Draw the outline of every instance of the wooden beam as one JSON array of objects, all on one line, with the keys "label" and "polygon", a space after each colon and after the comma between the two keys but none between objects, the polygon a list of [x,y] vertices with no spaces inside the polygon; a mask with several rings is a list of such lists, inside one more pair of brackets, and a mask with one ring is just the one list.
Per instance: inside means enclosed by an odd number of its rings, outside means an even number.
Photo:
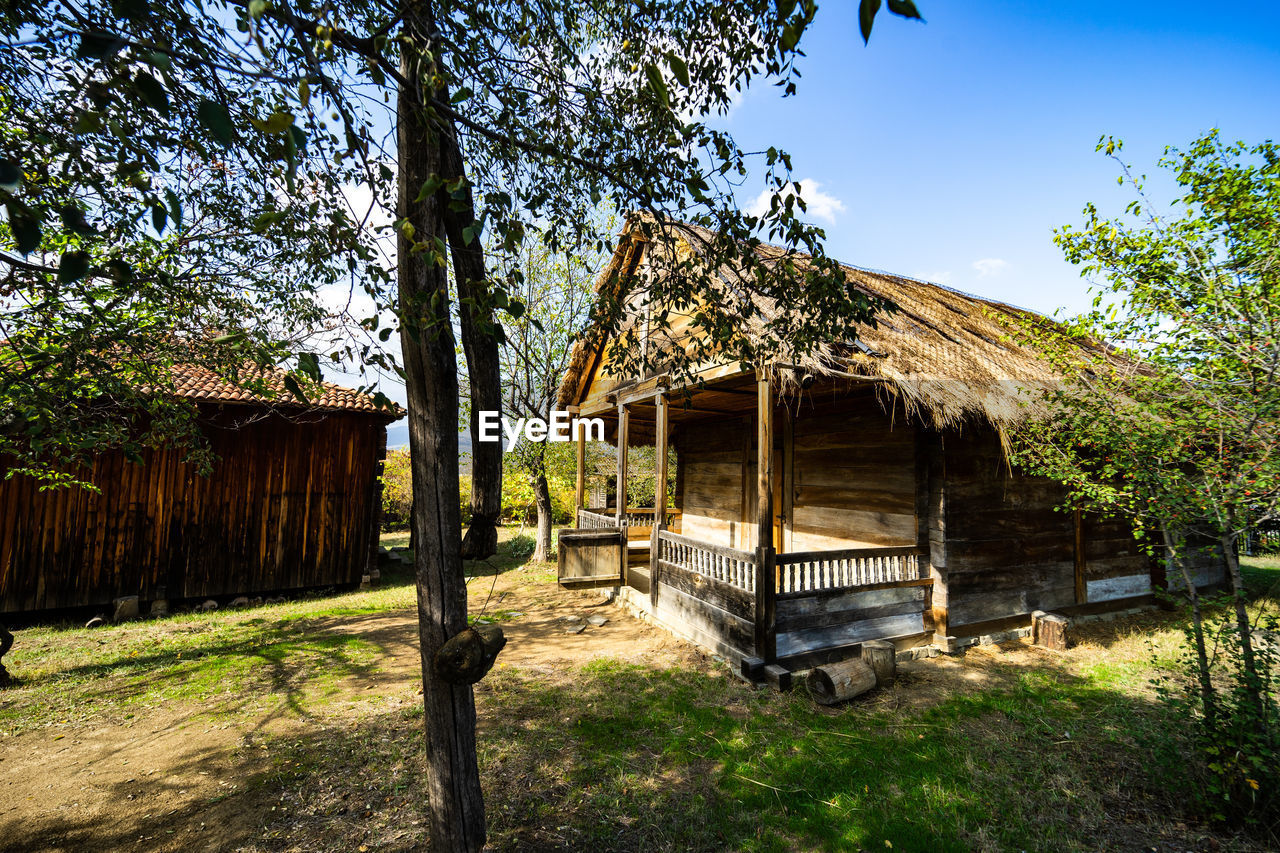
[{"label": "wooden beam", "polygon": [[757,656],[770,663],[776,660],[776,600],[775,551],[772,544],[773,518],[773,424],[774,397],[770,371],[766,369],[758,373],[757,386],[757,560],[755,616],[755,651]]},{"label": "wooden beam", "polygon": [[[575,418],[574,425],[576,436],[576,481],[575,496],[576,510],[580,510],[586,507],[585,498],[586,485],[585,480],[586,432],[585,425]],[[574,526],[578,524],[575,510]]]},{"label": "wooden beam", "polygon": [[629,414],[625,403],[618,403],[618,434],[616,480],[616,524],[621,532],[622,546],[620,577],[623,585],[627,584],[627,534],[624,526],[627,506],[627,487],[628,420]]},{"label": "wooden beam", "polygon": [[659,560],[659,535],[661,530],[665,529],[665,516],[667,500],[668,413],[667,402],[662,395],[655,399],[656,416],[655,437],[655,496],[654,503],[655,515],[651,538],[650,600],[653,607],[657,608],[660,571]]},{"label": "wooden beam", "polygon": [[1086,560],[1083,517],[1081,508],[1076,507],[1073,514],[1074,528],[1074,578],[1075,604],[1087,604]]}]

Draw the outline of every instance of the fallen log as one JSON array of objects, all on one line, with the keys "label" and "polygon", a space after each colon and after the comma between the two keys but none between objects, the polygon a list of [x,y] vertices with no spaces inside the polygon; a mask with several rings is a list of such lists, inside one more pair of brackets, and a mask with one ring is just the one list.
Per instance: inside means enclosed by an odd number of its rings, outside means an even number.
[{"label": "fallen log", "polygon": [[816,667],[811,670],[806,680],[806,686],[811,696],[820,704],[831,705],[853,698],[874,688],[877,683],[875,671],[864,661],[856,659]]}]

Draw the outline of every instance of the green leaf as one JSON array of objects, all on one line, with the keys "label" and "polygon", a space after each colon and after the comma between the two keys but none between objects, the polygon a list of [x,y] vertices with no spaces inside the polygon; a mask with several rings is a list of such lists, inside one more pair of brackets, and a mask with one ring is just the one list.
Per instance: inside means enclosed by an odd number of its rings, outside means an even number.
[{"label": "green leaf", "polygon": [[248,9],[250,16],[255,20],[259,20],[268,7],[267,0],[251,0]]},{"label": "green leaf", "polygon": [[225,146],[231,145],[234,139],[234,131],[230,115],[225,105],[210,99],[206,98],[201,100],[197,108],[197,117],[200,122],[218,142]]},{"label": "green leaf", "polygon": [[887,0],[887,6],[890,12],[901,17],[923,20],[913,0]]},{"label": "green leaf", "polygon": [[38,217],[32,216],[29,210],[16,201],[10,201],[6,206],[9,226],[14,238],[17,250],[22,254],[26,255],[37,249],[42,241],[42,231]]},{"label": "green leaf", "polygon": [[161,205],[156,202],[151,208],[152,223],[158,235],[163,235],[165,230],[168,216],[166,209]]},{"label": "green leaf", "polygon": [[667,58],[668,64],[677,80],[686,88],[690,86],[690,79],[687,64],[678,56],[673,53],[668,53]]},{"label": "green leaf", "polygon": [[303,403],[308,401],[306,396],[297,380],[291,375],[286,375],[283,380],[283,384],[286,390]]},{"label": "green leaf", "polygon": [[297,152],[304,152],[307,138],[305,132],[295,124],[289,127],[290,137]]},{"label": "green leaf", "polygon": [[0,158],[0,190],[4,190],[12,193],[17,191],[21,185],[22,177],[22,172],[18,164],[5,158]]},{"label": "green leaf", "polygon": [[58,271],[58,281],[64,284],[73,282],[82,278],[87,274],[89,267],[89,253],[81,251],[64,252],[60,259]]},{"label": "green leaf", "polygon": [[112,258],[106,265],[108,273],[113,280],[119,283],[126,283],[130,281],[134,278],[134,270],[131,264],[119,258]]},{"label": "green leaf", "polygon": [[246,338],[247,334],[241,331],[218,336],[212,339],[212,343],[217,344],[225,344],[236,343]]},{"label": "green leaf", "polygon": [[165,193],[166,199],[168,203],[168,210],[170,218],[175,228],[180,229],[183,221],[183,214],[181,202],[178,196],[172,189],[166,188]]},{"label": "green leaf", "polygon": [[83,59],[106,59],[120,51],[125,45],[125,40],[112,33],[96,31],[82,33],[80,37],[80,44],[77,50],[77,57]]},{"label": "green leaf", "polygon": [[90,236],[96,233],[95,229],[86,222],[84,211],[73,205],[68,205],[61,208],[59,212],[64,225],[68,230],[81,236]]},{"label": "green leaf", "polygon": [[323,377],[318,357],[315,353],[303,352],[298,355],[298,361],[299,371],[308,378],[318,382],[322,381]]},{"label": "green leaf", "polygon": [[167,117],[170,113],[170,109],[168,97],[163,87],[156,78],[146,71],[139,71],[134,80],[134,85],[141,99],[163,116]]},{"label": "green leaf", "polygon": [[800,38],[800,31],[793,25],[788,22],[783,28],[780,38],[781,47],[786,51],[793,50]]},{"label": "green leaf", "polygon": [[257,129],[265,133],[274,134],[282,134],[294,124],[294,116],[289,112],[281,110],[273,113],[265,120],[253,118],[249,122]]},{"label": "green leaf", "polygon": [[41,226],[33,220],[11,220],[10,225],[18,251],[24,255],[35,251],[40,245],[42,238]]},{"label": "green leaf", "polygon": [[859,24],[861,33],[864,40],[864,44],[868,43],[875,17],[880,8],[881,0],[860,0],[859,11]]},{"label": "green leaf", "polygon": [[663,106],[670,109],[668,92],[665,82],[659,69],[655,64],[650,63],[645,67],[644,72],[647,78],[649,86]]}]

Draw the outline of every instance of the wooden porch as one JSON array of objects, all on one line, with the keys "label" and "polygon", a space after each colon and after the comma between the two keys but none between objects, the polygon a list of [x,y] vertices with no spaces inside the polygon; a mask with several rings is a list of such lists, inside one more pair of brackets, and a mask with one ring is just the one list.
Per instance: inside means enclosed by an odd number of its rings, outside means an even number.
[{"label": "wooden porch", "polygon": [[[814,550],[781,550],[792,538],[784,533],[789,490],[781,488],[775,465],[783,443],[774,441],[774,391],[769,373],[759,374],[750,392],[754,410],[754,530],[749,531],[757,547],[742,549],[683,533],[683,510],[669,507],[660,516],[653,507],[585,507],[584,444],[579,444],[577,527],[560,532],[560,583],[566,587],[617,586],[621,601],[669,630],[741,664],[744,676],[786,678],[784,673],[856,654],[862,641],[888,638],[905,647],[933,641],[933,589],[927,535],[911,545]],[[655,505],[667,504],[667,445],[671,431],[666,388],[657,385],[642,396],[616,399],[617,493],[626,496],[628,431],[635,408],[653,416],[643,422],[656,452]],[[715,415],[727,395],[745,396],[740,376],[732,387],[710,387],[705,395],[721,395],[715,404],[696,398],[678,412],[683,421]]]}]

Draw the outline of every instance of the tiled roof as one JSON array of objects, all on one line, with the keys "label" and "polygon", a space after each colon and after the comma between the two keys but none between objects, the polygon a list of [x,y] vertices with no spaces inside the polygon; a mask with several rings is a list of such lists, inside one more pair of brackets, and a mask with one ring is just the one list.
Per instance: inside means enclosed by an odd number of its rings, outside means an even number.
[{"label": "tiled roof", "polygon": [[269,394],[260,394],[225,379],[205,368],[192,365],[181,365],[174,368],[174,391],[181,397],[202,402],[301,406],[315,410],[368,412],[395,418],[403,416],[403,411],[398,405],[391,409],[379,407],[369,395],[328,382],[320,383],[318,398],[313,387],[304,387],[308,397],[307,403],[300,402],[284,387],[285,370],[267,370],[245,378],[245,385],[261,384]]}]

